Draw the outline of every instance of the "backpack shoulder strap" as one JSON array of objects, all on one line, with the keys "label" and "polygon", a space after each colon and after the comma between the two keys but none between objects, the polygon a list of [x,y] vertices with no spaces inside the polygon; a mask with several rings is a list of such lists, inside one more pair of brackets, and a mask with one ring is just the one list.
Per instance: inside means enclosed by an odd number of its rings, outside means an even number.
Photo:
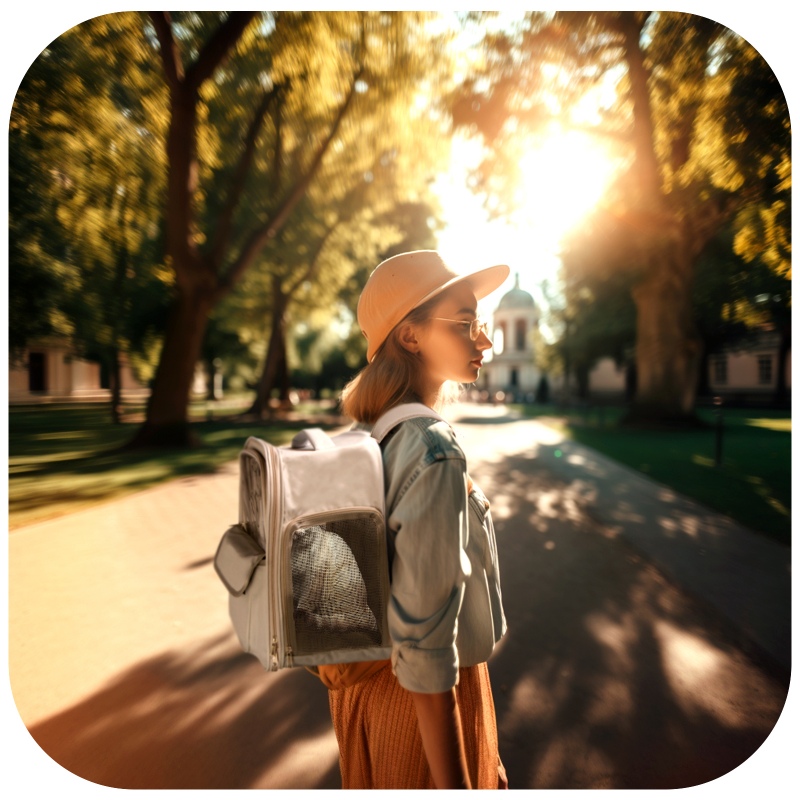
[{"label": "backpack shoulder strap", "polygon": [[420,417],[432,418],[441,421],[446,421],[443,417],[422,403],[406,403],[394,407],[386,412],[377,420],[372,429],[371,434],[379,443],[400,423],[413,418]]}]

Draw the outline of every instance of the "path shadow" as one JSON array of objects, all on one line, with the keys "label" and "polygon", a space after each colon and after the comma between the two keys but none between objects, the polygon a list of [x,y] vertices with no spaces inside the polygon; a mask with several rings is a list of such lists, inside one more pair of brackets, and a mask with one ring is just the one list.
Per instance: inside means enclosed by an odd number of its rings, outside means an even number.
[{"label": "path shadow", "polygon": [[[513,788],[679,788],[711,781],[743,763],[766,740],[780,715],[788,684],[759,668],[743,652],[719,618],[676,589],[608,527],[589,516],[594,490],[586,478],[554,475],[546,460],[516,454],[469,468],[493,503],[509,632],[490,663],[503,756]],[[253,658],[240,652],[231,633],[180,651],[171,650],[141,661],[74,706],[30,727],[31,735],[56,762],[84,779],[113,787],[141,789],[338,788],[339,776],[325,687],[302,668],[267,675]]]},{"label": "path shadow", "polygon": [[536,468],[556,477],[565,486],[565,491],[590,519],[601,527],[605,535],[623,537],[626,544],[659,568],[698,603],[724,615],[721,620],[737,644],[788,684],[791,666],[791,551],[786,545],[744,528],[729,517],[708,508],[601,455],[589,448],[568,440],[555,445],[539,444],[536,450]]},{"label": "path shadow", "polygon": [[[255,659],[239,651],[228,634],[184,652],[167,652],[137,664],[84,701],[30,728],[31,735],[44,752],[69,771],[89,781],[118,788],[143,789],[339,788],[338,752],[332,737],[326,690],[318,679],[301,669],[266,674]],[[306,755],[297,759],[300,748]]]},{"label": "path shadow", "polygon": [[745,762],[767,739],[783,708],[789,684],[756,665],[742,652],[718,618],[679,591],[637,553],[587,515],[587,484],[557,478],[542,461],[519,455],[471,467],[471,473],[493,502],[508,632],[490,663],[503,756],[512,788],[616,788],[647,789],[688,787],[714,780]]}]

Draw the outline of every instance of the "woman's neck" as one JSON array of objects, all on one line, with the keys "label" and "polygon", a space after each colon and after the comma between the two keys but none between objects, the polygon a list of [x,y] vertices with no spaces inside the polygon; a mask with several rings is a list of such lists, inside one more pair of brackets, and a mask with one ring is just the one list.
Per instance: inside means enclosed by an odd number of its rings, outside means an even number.
[{"label": "woman's neck", "polygon": [[439,410],[442,405],[444,385],[443,383],[438,383],[427,387],[421,387],[419,394],[422,403],[434,410]]}]

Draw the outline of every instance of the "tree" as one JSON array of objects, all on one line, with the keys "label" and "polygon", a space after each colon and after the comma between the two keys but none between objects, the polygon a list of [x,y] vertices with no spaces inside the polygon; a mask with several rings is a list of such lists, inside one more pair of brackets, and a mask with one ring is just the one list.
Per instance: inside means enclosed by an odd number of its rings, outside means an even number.
[{"label": "tree", "polygon": [[558,354],[568,380],[571,373],[576,378],[578,397],[587,398],[589,390],[589,373],[598,360],[605,357],[611,358],[620,366],[630,367],[636,328],[636,312],[632,296],[633,277],[631,272],[612,268],[607,255],[622,245],[621,233],[601,211],[590,217],[565,245],[561,257],[562,262],[560,299],[550,299],[551,312],[549,324],[560,332],[560,337],[552,346]]},{"label": "tree", "polygon": [[[404,126],[387,124],[385,111],[381,119],[364,120],[355,132],[360,140],[367,136],[375,142],[368,148],[358,147],[356,141],[343,149],[350,154],[349,158],[335,157],[300,204],[294,218],[265,250],[263,268],[268,284],[262,293],[271,303],[265,314],[270,320],[270,337],[261,378],[250,413],[263,416],[275,388],[284,402],[288,399],[289,375],[287,348],[287,327],[292,309],[306,317],[314,310],[324,309],[328,318],[333,313],[339,291],[360,264],[374,264],[393,246],[409,246],[413,240],[431,244],[431,232],[426,218],[423,223],[427,236],[420,234],[419,210],[430,207],[413,198],[423,196],[427,188],[426,178],[435,168],[442,151],[425,118]],[[376,128],[371,138],[368,123]]]},{"label": "tree", "polygon": [[[24,78],[16,97],[10,125],[11,198],[10,223],[13,232],[10,265],[12,343],[21,348],[32,338],[52,333],[68,339],[76,353],[102,362],[111,379],[113,416],[120,417],[119,352],[135,352],[147,326],[142,313],[152,305],[142,300],[160,295],[164,288],[156,267],[160,211],[159,159],[150,152],[152,131],[143,127],[142,106],[157,92],[141,67],[144,49],[137,46],[137,17],[123,14],[111,23],[110,17],[98,17],[62,35],[41,54]],[[114,79],[114,61],[125,66],[131,85],[137,85],[137,103],[125,96],[124,87]]]},{"label": "tree", "polygon": [[255,12],[233,12],[226,15],[182,14],[173,19],[165,11],[150,14],[169,92],[169,127],[166,144],[168,167],[166,221],[168,262],[175,275],[175,294],[145,423],[134,444],[184,443],[190,440],[186,414],[188,393],[210,311],[258,259],[265,246],[277,236],[314,181],[329,152],[339,144],[346,121],[359,110],[380,114],[387,99],[400,94],[408,97],[431,55],[422,45],[424,13],[404,12],[266,13],[256,19]]},{"label": "tree", "polygon": [[[343,280],[337,283],[335,297],[305,292],[298,296],[289,313],[291,329],[287,344],[287,354],[290,365],[292,385],[297,388],[310,389],[318,393],[340,390],[366,362],[366,341],[357,323],[354,312],[363,286],[376,264],[394,254],[410,250],[435,248],[436,211],[433,205],[426,202],[402,202],[382,214],[360,222],[349,235],[341,237],[331,257],[338,262],[343,258],[348,266],[339,272]],[[333,287],[326,281],[326,288]]]},{"label": "tree", "polygon": [[[620,142],[630,153],[629,162],[607,198],[606,209],[622,232],[608,264],[632,274],[636,321],[637,390],[630,420],[681,422],[692,418],[701,352],[700,340],[693,317],[692,292],[697,261],[707,244],[748,206],[764,204],[775,213],[788,208],[789,118],[778,80],[753,48],[729,30],[706,18],[673,12],[559,12],[555,14],[532,14],[518,35],[496,35],[490,38],[487,74],[469,84],[454,105],[461,124],[476,124],[493,150],[493,157],[482,169],[481,189],[490,192],[498,213],[504,213],[508,202],[508,156],[520,150],[521,133],[541,132],[554,113],[563,125],[587,127],[604,140]],[[617,104],[604,109],[598,126],[575,122],[571,109],[589,90],[612,78],[617,81]]]}]

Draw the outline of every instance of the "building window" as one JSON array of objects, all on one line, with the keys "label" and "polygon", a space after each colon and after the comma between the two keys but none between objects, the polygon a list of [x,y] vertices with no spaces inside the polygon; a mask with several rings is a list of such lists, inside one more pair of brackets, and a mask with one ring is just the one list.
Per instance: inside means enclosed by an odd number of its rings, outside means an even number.
[{"label": "building window", "polygon": [[758,357],[758,381],[760,385],[771,385],[773,377],[772,374],[772,356],[766,355]]},{"label": "building window", "polygon": [[526,320],[517,320],[515,330],[515,349],[518,351],[524,351],[526,348]]},{"label": "building window", "polygon": [[46,371],[46,357],[45,353],[35,352],[30,352],[28,356],[29,384],[29,390],[33,392],[42,392],[47,390]]},{"label": "building window", "polygon": [[497,355],[502,354],[504,350],[505,330],[505,323],[501,323],[494,329],[493,340],[493,352]]},{"label": "building window", "polygon": [[721,356],[712,360],[712,380],[715,385],[726,385],[728,381],[728,368],[727,357]]}]

